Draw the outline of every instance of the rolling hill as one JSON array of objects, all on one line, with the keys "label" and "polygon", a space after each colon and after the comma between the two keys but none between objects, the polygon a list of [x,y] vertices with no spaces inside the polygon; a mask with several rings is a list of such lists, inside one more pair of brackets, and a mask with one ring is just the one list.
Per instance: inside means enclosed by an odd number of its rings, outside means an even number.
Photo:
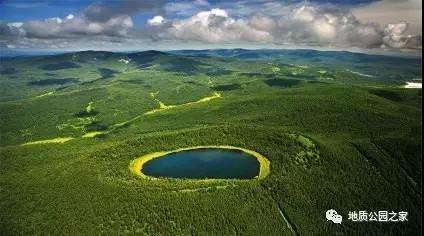
[{"label": "rolling hill", "polygon": [[[52,55],[2,58],[0,70],[0,231],[6,235],[27,234],[109,234],[128,233],[156,235],[218,234],[264,235],[401,234],[415,235],[420,233],[422,216],[421,168],[422,90],[402,88],[405,82],[422,78],[421,59],[370,55],[344,52],[322,52],[307,50],[221,50],[148,51],[127,53],[88,51]],[[168,179],[151,180],[138,178],[129,171],[130,161],[147,153],[203,145],[231,145],[253,150],[266,156],[272,165],[270,175],[262,180],[218,180],[204,181]],[[408,211],[408,221],[391,224],[347,221],[348,212],[359,211]],[[335,209],[346,218],[341,225],[333,224],[324,218],[327,209]]]}]

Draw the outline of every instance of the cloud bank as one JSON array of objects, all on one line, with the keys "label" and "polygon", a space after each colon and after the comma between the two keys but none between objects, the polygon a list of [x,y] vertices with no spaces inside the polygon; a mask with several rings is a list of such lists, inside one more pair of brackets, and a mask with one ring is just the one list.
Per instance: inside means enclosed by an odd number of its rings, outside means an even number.
[{"label": "cloud bank", "polygon": [[[240,10],[237,17],[232,15],[237,9],[214,8],[206,1],[198,0],[190,4],[186,2],[164,4],[159,1],[145,1],[141,2],[124,1],[118,5],[92,4],[78,14],[60,18],[58,17],[26,22],[0,22],[0,45],[11,47],[69,47],[76,43],[93,42],[124,45],[129,42],[141,44],[148,41],[199,42],[207,45],[225,43],[253,43],[267,45],[282,45],[340,47],[409,49],[422,49],[422,34],[410,29],[410,24],[406,21],[400,21],[384,24],[359,19],[347,8],[342,8],[331,5],[303,4],[284,5],[278,2],[265,2],[263,7],[255,11]],[[141,26],[137,26],[133,21],[133,15],[148,11],[158,13],[150,18]]]}]

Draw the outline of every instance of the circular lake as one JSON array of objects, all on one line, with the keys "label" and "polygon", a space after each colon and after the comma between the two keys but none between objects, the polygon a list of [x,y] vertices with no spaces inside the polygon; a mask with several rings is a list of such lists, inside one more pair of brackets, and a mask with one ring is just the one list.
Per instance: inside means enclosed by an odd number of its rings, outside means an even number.
[{"label": "circular lake", "polygon": [[142,167],[141,171],[145,175],[155,177],[178,178],[200,179],[204,179],[208,178],[213,179],[252,179],[259,175],[260,168],[260,164],[257,159],[253,156],[240,150],[230,149],[208,148],[200,148],[198,149],[193,149],[169,153],[160,157],[147,161]]}]

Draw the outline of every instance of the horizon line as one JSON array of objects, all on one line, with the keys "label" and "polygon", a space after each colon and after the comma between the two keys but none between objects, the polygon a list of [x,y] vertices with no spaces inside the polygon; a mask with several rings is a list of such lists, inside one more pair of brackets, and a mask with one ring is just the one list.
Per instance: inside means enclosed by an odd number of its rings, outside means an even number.
[{"label": "horizon line", "polygon": [[0,49],[0,58],[16,57],[23,56],[37,56],[58,55],[70,53],[87,52],[100,52],[123,53],[133,53],[151,51],[166,52],[189,51],[202,51],[233,50],[260,51],[262,50],[275,51],[299,51],[304,50],[324,52],[345,52],[357,54],[403,57],[411,57],[422,58],[422,49],[419,49],[411,51],[387,50],[381,49],[369,49],[347,48],[335,48],[313,47],[284,48],[269,48],[265,47],[261,48],[252,48],[238,47],[228,48],[224,47],[220,48],[208,48],[192,48],[170,49],[144,49],[124,50],[118,49],[114,50],[94,49],[67,50],[49,49],[27,49],[17,48],[13,49],[9,48],[5,49]]}]

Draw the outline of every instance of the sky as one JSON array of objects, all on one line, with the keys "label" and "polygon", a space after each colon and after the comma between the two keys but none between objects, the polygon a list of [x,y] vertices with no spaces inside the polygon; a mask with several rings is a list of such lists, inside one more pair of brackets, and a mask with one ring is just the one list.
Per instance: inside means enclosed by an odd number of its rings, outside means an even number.
[{"label": "sky", "polygon": [[154,49],[159,50],[219,48],[318,48],[370,50],[375,49],[401,51],[422,51],[422,0],[249,0],[186,0],[170,1],[166,0],[120,1],[90,1],[76,0],[58,1],[50,0],[30,1],[0,0],[0,49],[15,50],[61,50],[65,51],[94,50],[126,51]]}]

